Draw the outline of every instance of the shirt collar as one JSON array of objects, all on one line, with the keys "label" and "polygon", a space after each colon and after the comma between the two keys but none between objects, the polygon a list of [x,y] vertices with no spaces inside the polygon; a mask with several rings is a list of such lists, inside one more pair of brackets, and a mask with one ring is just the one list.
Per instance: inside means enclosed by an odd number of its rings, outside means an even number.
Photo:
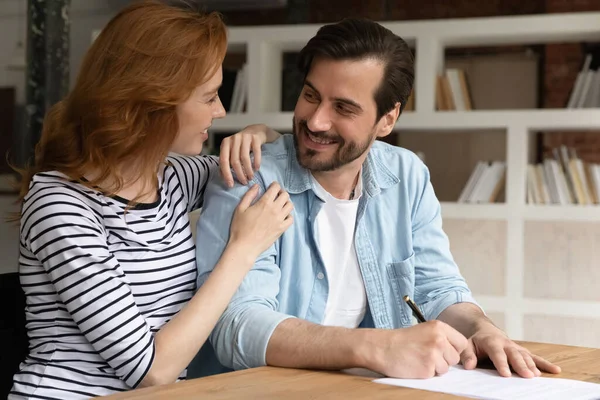
[{"label": "shirt collar", "polygon": [[[400,179],[397,175],[391,172],[379,155],[379,150],[374,150],[371,148],[362,168],[362,191],[367,193],[371,197],[375,196],[383,190],[399,183]],[[285,178],[285,188],[291,194],[299,194],[312,188],[311,176],[310,171],[302,167],[298,162],[292,134],[286,138],[288,151],[288,166]]]}]

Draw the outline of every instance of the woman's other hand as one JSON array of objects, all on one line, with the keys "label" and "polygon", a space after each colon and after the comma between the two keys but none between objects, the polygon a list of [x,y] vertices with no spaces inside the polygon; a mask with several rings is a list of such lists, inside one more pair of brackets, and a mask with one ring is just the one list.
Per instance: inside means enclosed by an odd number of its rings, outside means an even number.
[{"label": "woman's other hand", "polygon": [[234,214],[231,226],[229,243],[242,248],[255,259],[264,251],[268,249],[293,223],[292,211],[293,205],[287,192],[281,188],[278,183],[273,182],[264,194],[252,205],[257,196],[259,191],[258,185],[254,185],[242,198]]}]

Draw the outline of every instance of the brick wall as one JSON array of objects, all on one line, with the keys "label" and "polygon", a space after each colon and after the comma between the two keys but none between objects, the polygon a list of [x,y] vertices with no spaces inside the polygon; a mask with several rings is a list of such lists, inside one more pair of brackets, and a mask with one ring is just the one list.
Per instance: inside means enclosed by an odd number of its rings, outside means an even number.
[{"label": "brick wall", "polygon": [[600,0],[546,0],[546,11],[550,13],[572,12],[591,11],[596,11],[600,10]]},{"label": "brick wall", "polygon": [[[581,44],[566,44],[554,44],[545,46],[544,85],[545,89],[544,104],[545,108],[561,108],[566,105],[576,78],[584,60],[584,50]],[[543,154],[547,156],[550,150],[562,144],[575,148],[579,156],[587,162],[600,162],[600,131],[593,132],[555,132],[543,134]],[[546,12],[552,13],[594,11],[600,10],[600,0],[546,0]]]},{"label": "brick wall", "polygon": [[499,15],[510,15],[529,14],[543,12],[544,6],[544,0],[488,0],[476,2],[472,0],[377,0],[371,1],[349,0],[332,0],[326,1],[310,0],[311,9],[310,13],[315,22],[327,22],[336,20],[347,15],[349,9],[355,15],[360,15],[381,20],[408,20],[454,18],[494,16]]},{"label": "brick wall", "polygon": [[301,22],[312,23],[324,23],[336,21],[342,18],[359,16],[379,20],[408,20],[480,17],[506,15],[518,15],[543,13],[545,9],[545,2],[550,0],[488,0],[482,1],[462,0],[328,0],[287,0],[291,6],[286,10],[281,9],[269,10],[247,10],[236,12],[224,12],[226,23],[233,25],[285,24],[290,20],[296,20],[290,13],[299,12],[302,2],[308,9],[306,13],[309,19]]}]

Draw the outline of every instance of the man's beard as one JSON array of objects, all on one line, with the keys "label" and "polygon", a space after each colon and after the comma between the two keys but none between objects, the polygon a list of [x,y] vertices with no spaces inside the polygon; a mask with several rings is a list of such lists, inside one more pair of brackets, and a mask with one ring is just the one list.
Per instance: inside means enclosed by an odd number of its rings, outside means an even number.
[{"label": "man's beard", "polygon": [[[294,143],[296,150],[296,155],[298,162],[302,167],[314,172],[323,172],[335,170],[356,160],[369,150],[375,135],[374,130],[363,143],[347,143],[343,138],[338,135],[332,135],[325,132],[314,132],[309,130],[307,124],[306,120],[299,120],[297,125],[295,117],[293,118],[293,133]],[[334,141],[337,147],[333,155],[328,159],[324,160],[319,157],[320,152],[308,148],[300,149],[299,144],[299,135],[307,135],[307,133],[324,140]]]}]

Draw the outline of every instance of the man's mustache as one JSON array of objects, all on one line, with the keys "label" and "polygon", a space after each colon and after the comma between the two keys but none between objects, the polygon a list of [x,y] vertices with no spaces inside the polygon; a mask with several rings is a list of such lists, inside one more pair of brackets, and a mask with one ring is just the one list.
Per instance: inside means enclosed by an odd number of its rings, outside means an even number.
[{"label": "man's mustache", "polygon": [[299,121],[299,127],[306,132],[311,134],[312,135],[321,139],[333,141],[338,142],[343,142],[343,141],[339,135],[333,135],[329,134],[325,131],[312,131],[308,128],[307,121],[303,120],[304,121]]}]

